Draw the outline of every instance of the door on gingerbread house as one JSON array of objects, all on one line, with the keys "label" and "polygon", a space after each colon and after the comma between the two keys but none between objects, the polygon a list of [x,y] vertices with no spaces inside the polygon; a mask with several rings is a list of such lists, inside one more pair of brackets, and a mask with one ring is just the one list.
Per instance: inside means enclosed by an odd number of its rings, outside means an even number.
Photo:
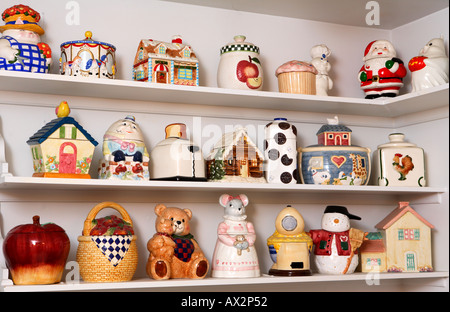
[{"label": "door on gingerbread house", "polygon": [[60,145],[59,156],[60,161],[59,168],[59,173],[76,173],[77,148],[76,145],[70,142],[66,142]]},{"label": "door on gingerbread house", "polygon": [[247,177],[249,176],[248,165],[248,161],[247,159],[243,159],[239,161],[240,165],[240,176],[243,177]]}]

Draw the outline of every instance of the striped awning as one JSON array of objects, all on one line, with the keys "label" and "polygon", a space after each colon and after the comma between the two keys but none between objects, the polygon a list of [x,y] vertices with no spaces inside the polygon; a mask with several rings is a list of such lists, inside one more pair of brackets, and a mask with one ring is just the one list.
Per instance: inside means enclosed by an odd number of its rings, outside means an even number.
[{"label": "striped awning", "polygon": [[160,64],[157,64],[154,68],[155,73],[156,71],[160,71],[169,72],[169,70],[167,66],[163,64],[159,63]]}]

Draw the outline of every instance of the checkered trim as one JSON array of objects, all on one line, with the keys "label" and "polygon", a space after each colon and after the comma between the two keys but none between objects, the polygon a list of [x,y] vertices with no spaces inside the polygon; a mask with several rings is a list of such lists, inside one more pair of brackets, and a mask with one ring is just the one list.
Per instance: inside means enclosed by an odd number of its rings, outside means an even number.
[{"label": "checkered trim", "polygon": [[132,239],[132,235],[104,235],[102,236],[91,236],[92,241],[93,241],[106,257],[110,261],[113,266],[117,266],[120,262],[125,256],[129,249]]},{"label": "checkered trim", "polygon": [[223,54],[229,52],[243,51],[254,52],[259,54],[259,49],[257,46],[246,44],[230,44],[232,45],[228,45],[221,48],[220,53],[221,54]]},{"label": "checkered trim", "polygon": [[12,48],[16,49],[20,51],[20,56],[26,58],[23,61],[23,66],[18,60],[14,63],[10,64],[4,58],[0,58],[0,69],[10,70],[17,71],[30,72],[34,71],[40,73],[46,73],[48,68],[46,65],[46,58],[41,54],[38,45],[20,43],[15,39],[9,36],[4,36],[0,39],[5,39],[9,41]]},{"label": "checkered trim", "polygon": [[184,262],[189,262],[194,251],[195,247],[191,240],[190,239],[172,238],[176,244],[174,251],[177,258]]}]

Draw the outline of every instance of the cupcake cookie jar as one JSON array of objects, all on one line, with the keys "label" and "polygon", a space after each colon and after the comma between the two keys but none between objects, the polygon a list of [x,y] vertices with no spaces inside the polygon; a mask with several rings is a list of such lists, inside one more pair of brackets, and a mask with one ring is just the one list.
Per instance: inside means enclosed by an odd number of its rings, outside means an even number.
[{"label": "cupcake cookie jar", "polygon": [[76,76],[115,79],[116,69],[115,53],[116,49],[113,45],[103,42],[92,40],[92,32],[86,30],[85,35],[85,39],[65,42],[61,44],[60,71],[61,75]]},{"label": "cupcake cookie jar", "polygon": [[334,185],[366,185],[369,180],[371,170],[370,149],[368,148],[351,145],[351,134],[352,130],[345,126],[339,124],[338,117],[332,119],[328,119],[328,124],[321,127],[317,133],[318,140],[318,144],[299,149],[299,164],[302,183],[307,184]]},{"label": "cupcake cookie jar", "polygon": [[311,95],[316,95],[316,76],[318,73],[317,69],[311,64],[303,61],[292,60],[283,64],[277,68],[275,74],[278,79],[278,84],[279,92],[284,93],[306,94]]},{"label": "cupcake cookie jar", "polygon": [[389,135],[389,141],[391,142],[379,145],[375,157],[375,164],[377,168],[377,181],[379,186],[418,186],[422,187],[426,185],[425,176],[424,150],[412,143],[406,142],[404,140],[405,135],[402,133],[393,133]]},{"label": "cupcake cookie jar", "polygon": [[220,52],[221,56],[217,74],[217,81],[218,87],[223,88],[246,90],[261,90],[263,85],[263,72],[259,56],[259,48],[251,43],[245,42],[246,37],[242,35],[238,35],[234,37],[234,42],[229,43],[221,48]]}]

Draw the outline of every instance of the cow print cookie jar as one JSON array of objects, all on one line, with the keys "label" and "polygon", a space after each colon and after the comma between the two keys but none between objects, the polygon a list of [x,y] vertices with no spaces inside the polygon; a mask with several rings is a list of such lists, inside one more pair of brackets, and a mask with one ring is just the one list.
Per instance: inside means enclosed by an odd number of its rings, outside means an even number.
[{"label": "cow print cookie jar", "polygon": [[297,152],[296,148],[297,130],[295,126],[288,123],[286,118],[275,118],[274,121],[265,126],[265,139],[264,143],[266,164],[266,179],[268,183],[295,184],[297,183]]}]

